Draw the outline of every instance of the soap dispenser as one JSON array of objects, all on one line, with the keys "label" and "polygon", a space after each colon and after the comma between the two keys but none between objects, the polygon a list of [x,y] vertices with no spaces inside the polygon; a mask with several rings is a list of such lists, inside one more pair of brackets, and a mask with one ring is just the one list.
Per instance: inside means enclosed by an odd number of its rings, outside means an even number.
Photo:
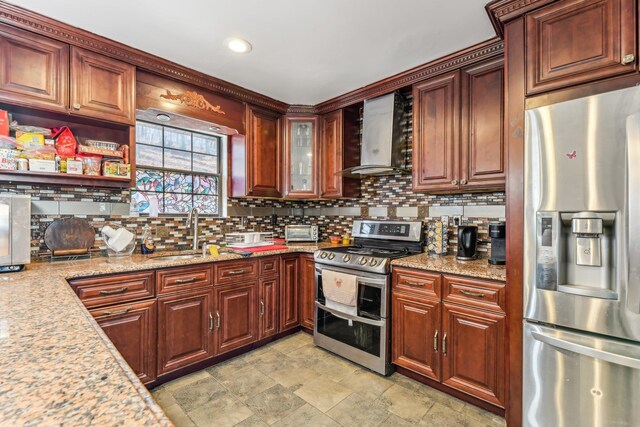
[{"label": "soap dispenser", "polygon": [[143,227],[143,232],[141,246],[141,254],[153,254],[155,251],[155,245],[153,237],[153,233],[151,228],[148,224]]}]

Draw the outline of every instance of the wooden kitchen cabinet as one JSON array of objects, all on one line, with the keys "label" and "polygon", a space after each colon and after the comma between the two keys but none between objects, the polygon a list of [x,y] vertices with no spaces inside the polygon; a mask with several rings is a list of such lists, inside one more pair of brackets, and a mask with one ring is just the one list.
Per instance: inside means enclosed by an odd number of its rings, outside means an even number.
[{"label": "wooden kitchen cabinet", "polygon": [[392,298],[392,363],[436,380],[440,380],[440,360],[438,352],[440,328],[441,302],[431,299],[418,296],[394,292]]},{"label": "wooden kitchen cabinet", "polygon": [[636,0],[571,0],[554,3],[526,15],[526,89],[527,95],[540,93],[606,78],[634,72],[638,69],[637,35],[635,26],[636,12]]},{"label": "wooden kitchen cabinet", "polygon": [[70,108],[73,114],[128,124],[135,125],[135,66],[87,50],[72,46],[71,51]]},{"label": "wooden kitchen cabinet", "polygon": [[285,121],[284,170],[284,196],[290,198],[317,198],[319,194],[318,183],[319,152],[318,147],[319,120],[318,116],[286,116]]},{"label": "wooden kitchen cabinet", "polygon": [[73,279],[69,281],[71,287],[86,307],[95,307],[127,302],[149,298],[155,296],[155,275],[153,271],[129,272],[128,273],[104,276]]},{"label": "wooden kitchen cabinet", "polygon": [[279,325],[278,321],[279,277],[273,277],[271,278],[261,278],[259,282],[259,339],[261,339],[277,334]]},{"label": "wooden kitchen cabinet", "polygon": [[158,298],[158,376],[214,356],[214,349],[213,330],[214,326],[213,309],[213,289],[207,288],[199,290],[190,291]]},{"label": "wooden kitchen cabinet", "polygon": [[314,329],[315,308],[315,264],[313,255],[309,254],[304,254],[300,256],[300,298],[301,306],[300,310],[301,316],[301,325],[305,328],[312,330]]},{"label": "wooden kitchen cabinet", "polygon": [[300,307],[299,303],[300,257],[296,253],[295,255],[285,255],[281,257],[280,278],[280,289],[279,302],[280,306],[279,319],[280,332],[281,332],[300,326]]},{"label": "wooden kitchen cabinet", "polygon": [[360,180],[342,176],[339,171],[360,165],[360,138],[359,105],[339,110],[323,115],[321,119],[320,166],[320,197],[325,199],[348,197],[360,197]]},{"label": "wooden kitchen cabinet", "polygon": [[215,354],[221,354],[257,341],[259,336],[258,329],[259,325],[258,320],[258,281],[253,281],[215,287],[215,312],[213,316],[215,323]]},{"label": "wooden kitchen cabinet", "polygon": [[0,25],[0,101],[57,111],[66,112],[68,105],[69,59],[69,48],[67,44],[6,25]]},{"label": "wooden kitchen cabinet", "polygon": [[148,383],[156,379],[156,309],[157,305],[155,300],[145,301],[121,304],[90,310],[92,315],[127,363],[138,376],[143,383]]}]

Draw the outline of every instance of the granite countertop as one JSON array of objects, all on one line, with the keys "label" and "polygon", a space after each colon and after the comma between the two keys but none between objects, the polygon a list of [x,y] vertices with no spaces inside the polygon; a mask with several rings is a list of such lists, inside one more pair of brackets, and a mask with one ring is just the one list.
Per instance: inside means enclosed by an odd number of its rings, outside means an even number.
[{"label": "granite countertop", "polygon": [[[121,272],[154,269],[183,265],[241,259],[240,255],[222,254],[217,257],[207,257],[174,261],[161,261],[140,255],[118,261],[103,257],[80,261],[30,264],[23,272],[0,275],[0,425],[89,425],[111,425],[168,426],[172,425],[168,419],[69,286],[66,279]],[[253,257],[295,252],[312,252],[329,244],[302,244],[283,250],[257,253]]]},{"label": "granite countertop", "polygon": [[506,281],[506,270],[505,266],[495,266],[488,263],[487,259],[479,259],[468,261],[458,261],[455,256],[451,255],[445,256],[434,256],[424,253],[398,259],[392,261],[392,266],[406,267],[411,268],[473,277],[477,278],[501,281]]}]

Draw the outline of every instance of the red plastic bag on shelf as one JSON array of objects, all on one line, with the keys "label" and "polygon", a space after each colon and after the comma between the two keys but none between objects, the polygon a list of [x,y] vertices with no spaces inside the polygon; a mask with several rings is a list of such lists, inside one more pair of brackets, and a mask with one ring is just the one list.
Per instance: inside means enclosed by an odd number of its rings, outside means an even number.
[{"label": "red plastic bag on shelf", "polygon": [[73,157],[75,155],[77,144],[76,140],[73,134],[69,128],[65,126],[61,127],[57,127],[51,128],[52,138],[56,141],[55,143],[56,153],[63,158]]}]

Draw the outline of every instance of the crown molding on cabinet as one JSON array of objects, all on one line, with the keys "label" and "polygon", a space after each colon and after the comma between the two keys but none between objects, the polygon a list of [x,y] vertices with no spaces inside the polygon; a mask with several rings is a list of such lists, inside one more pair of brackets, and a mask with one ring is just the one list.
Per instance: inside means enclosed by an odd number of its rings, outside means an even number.
[{"label": "crown molding on cabinet", "polygon": [[316,106],[310,105],[290,105],[287,111],[287,114],[296,115],[313,115],[318,114],[318,111]]},{"label": "crown molding on cabinet", "polygon": [[504,23],[505,23],[529,11],[557,1],[559,0],[491,0],[485,7],[496,33],[500,38],[504,38]]}]

